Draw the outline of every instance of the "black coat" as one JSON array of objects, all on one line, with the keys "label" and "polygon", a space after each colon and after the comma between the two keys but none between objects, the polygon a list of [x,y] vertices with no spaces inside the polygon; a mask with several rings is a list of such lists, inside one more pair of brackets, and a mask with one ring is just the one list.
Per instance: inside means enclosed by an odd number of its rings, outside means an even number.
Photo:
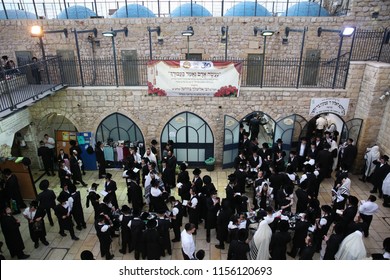
[{"label": "black coat", "polygon": [[247,254],[250,250],[249,244],[242,242],[238,240],[232,240],[229,247],[227,260],[247,260]]},{"label": "black coat", "polygon": [[[46,214],[46,212],[44,208],[38,208],[30,224],[30,219],[28,224],[30,236],[33,242],[38,242],[39,239],[44,240],[46,235],[46,233],[45,224],[43,219]],[[39,223],[40,225],[40,227],[38,228],[42,229],[38,231],[34,230],[34,223]],[[35,220],[39,218],[43,218],[38,222]]]},{"label": "black coat", "polygon": [[272,235],[272,236],[270,244],[270,253],[272,260],[286,260],[286,258],[287,244],[291,241],[291,237],[289,233],[287,232],[277,232]]},{"label": "black coat", "polygon": [[105,162],[104,151],[101,150],[100,147],[97,147],[95,150],[96,157],[96,161],[101,165],[101,164],[105,165]]},{"label": "black coat", "polygon": [[81,203],[81,199],[80,192],[78,191],[74,192],[76,193],[71,194],[71,198],[72,197],[74,201],[73,203],[73,207],[71,212],[74,219],[77,225],[85,225],[85,221],[84,217],[83,208]]},{"label": "black coat", "polygon": [[160,240],[160,245],[161,245],[163,250],[168,250],[168,252],[171,252],[171,247],[170,230],[171,224],[169,220],[164,218],[160,218],[156,220],[158,221],[158,223],[157,230],[159,234]]},{"label": "black coat", "polygon": [[215,204],[214,203],[211,197],[208,197],[206,200],[207,216],[206,214],[205,228],[208,229],[212,229],[216,228],[217,224],[217,213],[220,209],[220,205],[219,203]]},{"label": "black coat", "polygon": [[57,204],[54,209],[54,211],[60,225],[60,228],[62,228],[65,230],[70,230],[72,227],[73,229],[73,223],[72,218],[71,216],[67,216],[68,212],[68,209],[64,208],[61,204]]},{"label": "black coat", "polygon": [[297,221],[295,226],[293,239],[293,243],[294,247],[299,248],[303,248],[305,245],[305,239],[307,235],[308,229],[310,227],[310,223],[307,221]]},{"label": "black coat", "polygon": [[143,257],[148,259],[149,260],[159,260],[161,256],[162,248],[161,240],[160,240],[158,231],[154,228],[152,229],[147,229],[143,232],[142,237],[143,235],[143,244],[144,248],[143,253]]},{"label": "black coat", "polygon": [[14,256],[22,255],[25,248],[23,240],[19,229],[20,225],[17,221],[14,216],[10,215],[5,215],[1,217],[1,224],[2,232],[4,236],[5,240],[5,242],[12,258]]},{"label": "black coat", "polygon": [[371,183],[377,188],[381,188],[383,181],[386,177],[387,175],[390,171],[390,164],[389,166],[386,162],[384,165],[380,166],[381,164],[380,162],[375,160],[375,161],[372,162],[376,165],[376,167],[371,177]]},{"label": "black coat", "polygon": [[323,259],[326,260],[335,260],[335,256],[344,237],[343,234],[332,234],[326,243],[327,244],[325,252]]},{"label": "black coat", "polygon": [[70,170],[72,174],[72,177],[74,181],[80,181],[81,183],[82,179],[81,171],[78,161],[81,158],[77,158],[73,156],[71,156],[70,161]]},{"label": "black coat", "polygon": [[307,193],[306,190],[302,189],[303,188],[299,188],[295,191],[297,199],[296,208],[296,213],[304,213],[307,209],[308,208],[309,198]]},{"label": "black coat", "polygon": [[112,180],[110,180],[109,185],[106,181],[104,188],[105,186],[105,191],[108,192],[107,196],[109,196],[111,200],[112,205],[117,209],[119,208],[118,202],[116,194],[117,186],[116,182]]},{"label": "black coat", "polygon": [[132,181],[130,184],[128,191],[130,192],[131,201],[133,209],[137,210],[140,213],[143,207],[143,199],[142,188],[136,182]]},{"label": "black coat", "polygon": [[37,199],[39,202],[39,207],[46,209],[49,208],[54,208],[56,204],[55,200],[56,198],[56,196],[53,190],[47,189],[38,194]]},{"label": "black coat", "polygon": [[219,213],[217,217],[217,224],[216,231],[217,235],[216,236],[217,240],[222,241],[227,241],[228,237],[228,223],[229,225],[231,214],[232,216],[232,211],[229,210],[231,209],[225,209],[227,210],[222,209]]},{"label": "black coat", "polygon": [[7,197],[16,201],[18,207],[21,208],[26,208],[26,206],[24,202],[23,201],[20,191],[20,187],[18,181],[18,180],[15,174],[11,174],[11,176],[7,179],[6,179],[4,187],[7,194]]},{"label": "black coat", "polygon": [[351,144],[350,145],[346,145],[348,146],[344,148],[344,151],[341,163],[346,165],[347,169],[349,170],[352,166],[356,158],[357,154],[357,147]]},{"label": "black coat", "polygon": [[145,224],[139,217],[133,219],[130,227],[131,237],[132,247],[133,249],[139,252],[142,251],[143,245],[143,231],[145,228]]}]

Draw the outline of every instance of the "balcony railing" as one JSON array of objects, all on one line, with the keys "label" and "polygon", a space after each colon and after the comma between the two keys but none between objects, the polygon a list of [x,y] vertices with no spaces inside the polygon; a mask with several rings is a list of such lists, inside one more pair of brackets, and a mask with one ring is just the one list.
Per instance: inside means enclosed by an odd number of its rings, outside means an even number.
[{"label": "balcony railing", "polygon": [[0,116],[2,116],[20,108],[28,105],[38,100],[45,95],[55,91],[59,86],[63,86],[60,74],[60,69],[57,58],[51,58],[46,60],[22,65],[17,68],[9,69],[0,68]]}]

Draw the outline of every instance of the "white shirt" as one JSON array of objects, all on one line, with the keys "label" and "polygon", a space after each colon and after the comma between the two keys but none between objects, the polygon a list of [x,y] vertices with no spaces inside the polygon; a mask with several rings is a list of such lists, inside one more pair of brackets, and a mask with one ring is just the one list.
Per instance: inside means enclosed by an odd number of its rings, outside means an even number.
[{"label": "white shirt", "polygon": [[49,137],[48,137],[47,141],[46,139],[44,140],[45,144],[45,146],[49,148],[50,149],[54,149],[55,147],[55,140],[53,138]]},{"label": "white shirt", "polygon": [[35,216],[36,212],[36,210],[32,211],[31,213],[30,208],[29,206],[28,208],[27,208],[23,211],[23,215],[27,217],[29,220],[33,220]]},{"label": "white shirt", "polygon": [[359,207],[359,213],[363,214],[364,215],[372,215],[377,212],[379,207],[375,202],[369,201],[362,201],[362,203]]},{"label": "white shirt", "polygon": [[196,197],[194,196],[192,196],[190,200],[191,204],[191,206],[190,207],[195,209],[198,203],[198,201]]},{"label": "white shirt", "polygon": [[151,196],[156,197],[160,197],[158,196],[162,195],[162,193],[160,189],[158,188],[152,187],[151,190]]},{"label": "white shirt", "polygon": [[184,229],[181,234],[181,238],[182,248],[184,252],[190,259],[194,259],[195,249],[195,245],[194,240],[192,234],[188,234],[186,230]]}]

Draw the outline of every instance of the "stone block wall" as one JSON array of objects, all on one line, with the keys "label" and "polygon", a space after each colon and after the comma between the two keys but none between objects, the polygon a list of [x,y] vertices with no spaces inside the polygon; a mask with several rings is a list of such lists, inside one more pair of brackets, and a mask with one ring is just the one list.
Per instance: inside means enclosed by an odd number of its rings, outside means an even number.
[{"label": "stone block wall", "polygon": [[[77,87],[64,89],[55,94],[40,101],[30,108],[33,119],[41,119],[50,113],[55,112],[63,115],[73,123],[79,131],[89,131],[96,132],[97,128],[103,119],[113,113],[118,112],[127,116],[138,125],[147,144],[154,138],[159,139],[164,127],[169,120],[178,114],[187,111],[198,115],[208,123],[214,135],[214,150],[217,164],[221,164],[223,151],[223,135],[224,131],[223,116],[230,115],[238,120],[255,111],[262,111],[270,116],[276,121],[292,114],[298,114],[310,121],[309,111],[311,98],[318,97],[350,98],[348,114],[342,119],[347,120],[355,118],[360,88],[356,86],[354,82],[362,79],[364,65],[359,64],[353,65],[349,74],[351,78],[347,90],[313,89],[253,88],[247,87],[241,89],[239,98],[189,97],[167,97],[147,96],[147,87]],[[375,141],[376,135],[367,135]]]}]

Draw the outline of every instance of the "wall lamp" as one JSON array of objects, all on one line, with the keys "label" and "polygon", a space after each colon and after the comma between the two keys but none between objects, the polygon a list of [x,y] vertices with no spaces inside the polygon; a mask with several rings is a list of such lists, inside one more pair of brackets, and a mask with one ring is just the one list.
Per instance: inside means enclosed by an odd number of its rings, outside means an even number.
[{"label": "wall lamp", "polygon": [[45,51],[42,37],[43,38],[45,34],[58,33],[64,33],[65,37],[68,38],[68,31],[66,28],[59,30],[43,30],[43,27],[41,26],[36,25],[31,27],[30,33],[32,37],[37,37],[39,38],[39,42],[42,54],[42,59],[44,60],[47,78],[49,85],[50,83],[50,78],[47,64]]},{"label": "wall lamp", "polygon": [[75,36],[75,40],[77,53],[79,64],[80,74],[82,87],[84,87],[84,82],[82,66],[81,59],[79,44],[78,39],[78,34],[85,33],[92,33],[95,38],[97,37],[98,30],[95,27],[94,29],[86,30],[82,30],[78,31],[75,29],[73,29],[74,34]]},{"label": "wall lamp", "polygon": [[117,67],[116,53],[115,44],[115,38],[117,34],[118,33],[123,32],[126,38],[127,36],[128,38],[128,28],[126,27],[122,28],[124,29],[117,30],[113,30],[112,27],[110,31],[102,32],[102,35],[106,37],[111,37],[112,43],[113,53],[114,59],[114,63],[115,77],[116,85],[118,88],[119,84],[118,74]]},{"label": "wall lamp", "polygon": [[388,91],[387,91],[382,95],[381,95],[379,99],[382,101],[387,97],[390,96],[390,92]]},{"label": "wall lamp", "polygon": [[228,39],[228,31],[229,27],[227,26],[222,26],[221,29],[221,43],[224,43],[225,45],[225,62],[227,59],[227,55]]},{"label": "wall lamp", "polygon": [[353,35],[355,31],[356,28],[354,27],[346,27],[342,30],[337,30],[325,29],[321,27],[319,27],[317,31],[317,36],[320,37],[323,31],[324,32],[329,32],[340,33],[338,34],[342,37],[349,37]]},{"label": "wall lamp", "polygon": [[44,34],[57,33],[64,33],[65,37],[68,38],[68,32],[67,28],[66,28],[59,30],[43,30],[43,27],[41,26],[36,26],[38,25],[30,27],[32,28],[30,32],[32,37],[44,37]]},{"label": "wall lamp", "polygon": [[157,28],[152,28],[148,26],[147,29],[149,33],[149,42],[150,56],[150,60],[152,60],[152,39],[151,34],[152,32],[156,32],[157,34],[157,40],[159,45],[162,45],[163,43],[163,38],[161,36],[161,30],[160,26],[155,27]]},{"label": "wall lamp", "polygon": [[194,35],[194,31],[192,26],[188,26],[187,29],[187,30],[181,32],[182,36],[186,36],[187,38],[187,55],[186,59],[190,58],[189,57],[189,38]]},{"label": "wall lamp", "polygon": [[261,72],[260,83],[260,87],[264,86],[263,85],[264,71],[265,66],[266,42],[266,38],[274,35],[275,31],[269,30],[267,28],[263,29],[256,27],[254,27],[254,36],[257,36],[258,32],[264,39],[263,52],[263,56],[261,68],[262,68]]},{"label": "wall lamp", "polygon": [[[317,31],[317,34],[319,38],[323,32],[329,32],[338,33],[340,37],[338,52],[336,59],[336,63],[334,75],[333,80],[332,89],[334,89],[336,85],[337,77],[342,47],[344,37],[353,37],[351,45],[349,54],[348,63],[349,64],[351,58],[354,40],[354,37],[356,28],[354,27],[346,27],[342,30],[338,30],[324,29],[320,26]],[[350,65],[348,65],[346,73],[346,77],[348,76],[349,66]],[[344,84],[344,89],[346,86],[346,80],[348,79],[345,79]]]},{"label": "wall lamp", "polygon": [[257,36],[259,32],[260,34],[260,35],[265,37],[272,36],[274,35],[275,31],[265,29],[257,28],[259,27],[254,27],[254,36]]}]

